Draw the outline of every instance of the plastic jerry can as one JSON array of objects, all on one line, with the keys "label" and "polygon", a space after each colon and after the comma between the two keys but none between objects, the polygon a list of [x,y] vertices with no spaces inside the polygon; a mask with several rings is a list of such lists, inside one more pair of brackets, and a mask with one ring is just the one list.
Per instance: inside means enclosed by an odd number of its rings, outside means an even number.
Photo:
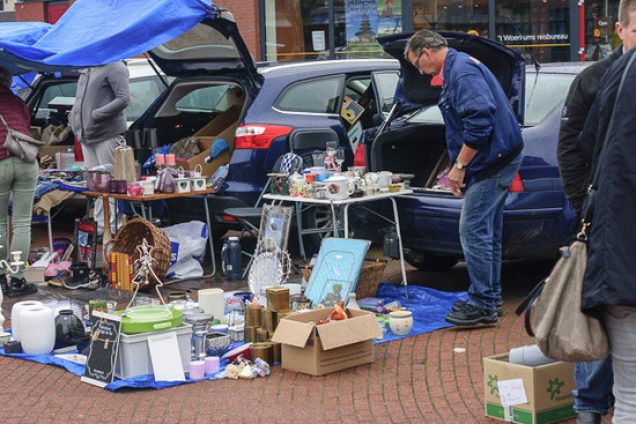
[{"label": "plastic jerry can", "polygon": [[236,280],[241,279],[242,273],[241,245],[238,237],[230,237],[225,240],[221,253],[222,263],[222,271],[225,277],[229,280]]}]

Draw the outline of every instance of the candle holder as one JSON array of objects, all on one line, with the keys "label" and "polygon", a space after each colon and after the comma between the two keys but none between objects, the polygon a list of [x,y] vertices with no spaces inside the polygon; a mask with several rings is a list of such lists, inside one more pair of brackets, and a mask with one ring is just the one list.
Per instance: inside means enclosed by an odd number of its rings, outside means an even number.
[{"label": "candle holder", "polygon": [[[11,254],[13,257],[13,261],[9,263],[7,260],[3,259],[0,260],[0,269],[5,269],[7,276],[11,276],[16,274],[20,271],[20,267],[21,267],[26,263],[21,260],[22,251],[12,251]],[[0,332],[1,334],[5,318],[2,313],[1,306],[0,308]],[[0,289],[0,306],[3,301],[3,295]],[[0,249],[4,246],[0,245]],[[7,285],[9,281],[7,278]]]}]

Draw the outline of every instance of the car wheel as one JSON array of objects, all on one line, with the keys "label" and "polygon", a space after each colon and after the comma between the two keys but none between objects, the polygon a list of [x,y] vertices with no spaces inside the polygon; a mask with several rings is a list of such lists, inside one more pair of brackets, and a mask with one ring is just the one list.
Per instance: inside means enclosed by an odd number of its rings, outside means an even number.
[{"label": "car wheel", "polygon": [[422,271],[445,271],[453,267],[458,262],[458,258],[452,256],[448,256],[416,250],[408,249],[404,248],[404,254],[405,260],[411,265]]}]

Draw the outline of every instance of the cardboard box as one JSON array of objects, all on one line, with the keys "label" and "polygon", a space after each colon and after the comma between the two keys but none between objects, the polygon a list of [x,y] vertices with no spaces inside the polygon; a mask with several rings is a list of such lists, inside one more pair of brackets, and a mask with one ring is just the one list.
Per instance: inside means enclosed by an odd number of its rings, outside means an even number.
[{"label": "cardboard box", "polygon": [[[573,375],[574,364],[561,362],[534,367],[508,363],[508,353],[483,358],[485,412],[486,416],[508,422],[531,424],[540,424],[553,423],[569,419],[575,416],[573,408],[574,400],[572,393],[575,387]],[[501,404],[497,382],[512,379],[522,379],[528,403],[512,406],[512,419],[511,421],[509,408]]]},{"label": "cardboard box", "polygon": [[[186,170],[193,170],[196,165],[201,165],[202,169],[202,175],[209,178],[219,166],[229,163],[230,157],[233,150],[236,129],[238,125],[238,121],[240,110],[240,106],[232,106],[226,111],[216,117],[193,135],[198,139],[201,153],[188,159],[177,159],[177,166],[181,166]],[[224,152],[216,158],[210,163],[206,163],[204,160],[210,156],[211,146],[216,139],[225,139],[230,146],[230,152]]]},{"label": "cardboard box", "polygon": [[328,318],[332,311],[332,307],[288,316],[280,321],[272,338],[272,342],[282,344],[282,368],[289,370],[318,376],[364,364],[372,363],[374,359],[374,339],[382,336],[374,314],[358,310],[347,311],[350,318],[346,320],[332,322],[324,325],[316,326],[314,321]]}]

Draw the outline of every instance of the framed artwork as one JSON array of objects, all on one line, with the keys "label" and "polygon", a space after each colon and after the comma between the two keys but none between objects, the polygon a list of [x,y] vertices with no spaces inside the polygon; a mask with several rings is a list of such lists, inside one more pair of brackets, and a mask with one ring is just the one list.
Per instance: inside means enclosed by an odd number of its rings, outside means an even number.
[{"label": "framed artwork", "polygon": [[261,219],[258,244],[259,248],[257,253],[265,252],[286,251],[288,242],[292,216],[293,214],[293,208],[284,206],[264,205]]}]

